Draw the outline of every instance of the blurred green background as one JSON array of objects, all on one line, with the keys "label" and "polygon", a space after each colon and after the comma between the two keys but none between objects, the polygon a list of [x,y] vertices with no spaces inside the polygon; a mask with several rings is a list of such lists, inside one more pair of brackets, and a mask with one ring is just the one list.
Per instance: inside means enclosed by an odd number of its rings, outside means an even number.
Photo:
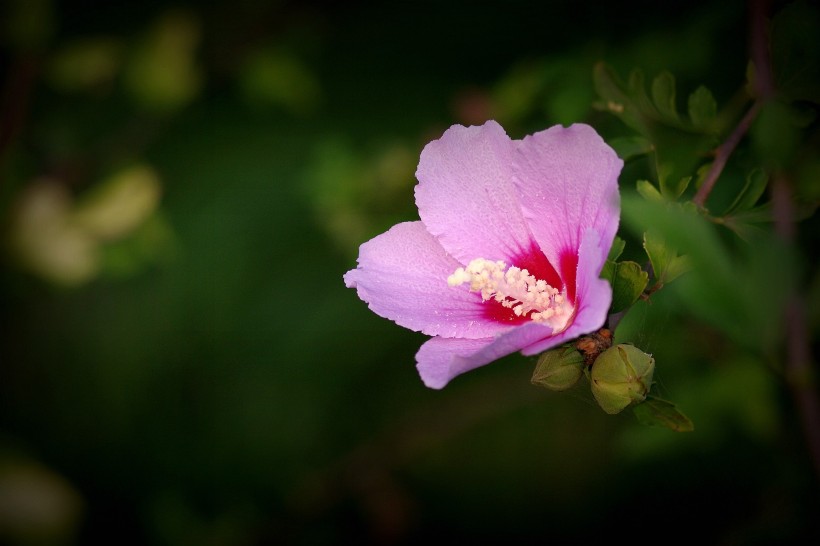
[{"label": "blurred green background", "polygon": [[[761,359],[684,311],[672,287],[633,308],[618,333],[656,356],[659,393],[676,401],[695,422],[695,432],[682,434],[640,426],[631,414],[604,415],[585,388],[554,394],[529,384],[535,359],[515,355],[457,379],[442,392],[424,388],[414,368],[414,354],[425,338],[375,316],[341,280],[355,264],[358,245],[399,221],[417,219],[412,194],[420,148],[453,123],[473,124],[497,118],[514,139],[557,123],[587,121],[608,137],[627,133],[614,116],[594,110],[593,64],[604,59],[623,74],[638,66],[651,75],[670,69],[685,91],[706,83],[722,106],[730,101],[746,77],[748,11],[742,1],[605,4],[558,2],[325,2],[214,0],[190,3],[20,0],[7,3],[4,14],[0,205],[3,241],[0,300],[0,544],[407,544],[451,540],[534,543],[611,539],[716,544],[797,543],[820,536],[818,488],[788,391]],[[628,169],[621,184],[635,186]]]}]

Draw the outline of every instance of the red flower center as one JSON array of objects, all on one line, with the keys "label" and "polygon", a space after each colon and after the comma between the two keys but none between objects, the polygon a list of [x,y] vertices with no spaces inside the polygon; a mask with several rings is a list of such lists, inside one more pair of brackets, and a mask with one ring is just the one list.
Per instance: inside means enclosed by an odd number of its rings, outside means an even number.
[{"label": "red flower center", "polygon": [[[549,261],[542,251],[534,244],[527,253],[517,256],[512,260],[512,264],[522,269],[528,270],[531,275],[562,291],[566,288],[567,297],[571,304],[575,303],[576,282],[575,282],[578,258],[576,254],[569,252],[561,254],[559,265],[561,271],[560,275]],[[530,320],[529,314],[518,315],[511,309],[494,300],[489,300],[484,303],[486,318],[500,323],[517,325],[525,323]],[[566,285],[561,279],[566,279]]]}]

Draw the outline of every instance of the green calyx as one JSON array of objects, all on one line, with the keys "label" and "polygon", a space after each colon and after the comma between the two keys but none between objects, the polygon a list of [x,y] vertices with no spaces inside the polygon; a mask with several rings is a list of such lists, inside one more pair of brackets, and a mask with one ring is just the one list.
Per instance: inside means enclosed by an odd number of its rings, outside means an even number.
[{"label": "green calyx", "polygon": [[582,375],[584,366],[584,359],[580,352],[572,346],[566,346],[548,351],[540,355],[531,380],[532,383],[554,391],[565,391],[575,385]]},{"label": "green calyx", "polygon": [[654,358],[633,346],[626,344],[621,344],[605,350],[595,361],[590,372],[590,379],[593,396],[604,411],[610,414],[618,413],[628,406],[644,401],[651,387],[655,364]]}]

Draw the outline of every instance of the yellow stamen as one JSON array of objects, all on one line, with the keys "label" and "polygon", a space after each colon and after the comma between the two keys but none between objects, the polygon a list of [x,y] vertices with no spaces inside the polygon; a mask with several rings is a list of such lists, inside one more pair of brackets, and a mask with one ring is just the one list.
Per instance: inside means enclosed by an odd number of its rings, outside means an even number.
[{"label": "yellow stamen", "polygon": [[493,261],[479,258],[471,261],[466,268],[460,266],[447,280],[448,284],[453,287],[468,283],[471,291],[480,293],[483,301],[492,299],[513,311],[516,316],[526,316],[535,322],[547,324],[557,331],[563,330],[572,314],[573,309],[563,294],[546,282],[530,274],[528,270],[512,266],[508,268],[504,261]]}]

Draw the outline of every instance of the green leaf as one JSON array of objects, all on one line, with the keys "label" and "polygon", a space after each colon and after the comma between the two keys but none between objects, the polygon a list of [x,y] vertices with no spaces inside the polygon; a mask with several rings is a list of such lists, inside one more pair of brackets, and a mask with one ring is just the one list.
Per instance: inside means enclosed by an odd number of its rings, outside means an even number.
[{"label": "green leaf", "polygon": [[[634,69],[625,84],[612,69],[600,62],[595,68],[593,75],[597,93],[603,98],[596,107],[610,112],[643,137],[651,148],[660,194],[669,200],[676,200],[684,193],[691,181],[691,177],[704,156],[716,146],[717,136],[711,132],[695,131],[689,121],[680,119],[676,107],[674,76],[665,71],[652,82],[652,98],[648,96],[643,73]],[[639,141],[626,144],[618,153],[623,157],[630,157],[637,152],[647,152],[644,144]]]},{"label": "green leaf", "polygon": [[688,271],[691,266],[687,257],[683,256],[679,256],[675,250],[665,243],[663,239],[657,233],[652,230],[648,230],[644,235],[644,240],[643,245],[652,266],[655,277],[655,281],[657,285],[662,286],[671,282],[676,278]]},{"label": "green leaf", "polygon": [[625,241],[619,237],[616,236],[610,249],[607,259],[607,261],[615,262],[622,253],[625,247]]},{"label": "green leaf", "polygon": [[670,263],[676,256],[675,250],[669,247],[659,235],[654,230],[649,230],[644,233],[643,241],[643,245],[652,266],[656,283],[663,284],[666,271]]},{"label": "green leaf", "polygon": [[712,224],[695,212],[674,203],[645,201],[634,197],[624,196],[622,200],[623,218],[625,225],[641,235],[650,229],[655,230],[669,244],[679,250],[691,255],[695,261],[693,265],[711,277],[713,284],[718,281],[732,282],[733,270],[732,263]]},{"label": "green leaf", "polygon": [[[774,222],[774,214],[771,201],[746,210],[739,210],[721,217],[711,218],[715,223],[723,225],[735,232],[742,239],[749,242],[756,236],[761,236],[766,232],[760,224],[764,224]],[[796,207],[793,214],[793,221],[800,222],[807,219],[814,215],[818,207],[817,203],[799,203]]]},{"label": "green leaf", "polygon": [[625,195],[622,199],[622,218],[624,227],[641,235],[649,229],[656,230],[665,241],[679,252],[686,254],[691,262],[691,272],[680,279],[675,288],[681,304],[703,320],[722,330],[736,342],[746,347],[761,350],[771,350],[779,338],[783,325],[771,318],[782,316],[787,295],[793,290],[796,272],[794,249],[772,234],[762,234],[754,238],[747,244],[734,244],[719,237],[716,226],[702,215],[677,204],[650,202],[637,197]]},{"label": "green leaf", "polygon": [[644,425],[664,427],[677,432],[690,432],[694,430],[694,425],[691,420],[676,407],[673,403],[650,395],[645,401],[634,406],[633,411],[639,422]]},{"label": "green leaf", "polygon": [[[771,202],[768,202],[744,211],[738,211],[734,214],[719,218],[724,224],[728,224],[732,221],[754,224],[774,222],[774,213]],[[800,222],[809,218],[815,214],[818,208],[818,204],[814,203],[797,204],[793,214],[793,221]]]},{"label": "green leaf", "polygon": [[768,183],[768,174],[760,168],[755,168],[746,176],[746,183],[743,188],[727,211],[727,215],[736,212],[745,211],[753,208],[765,191]]},{"label": "green leaf", "polygon": [[670,261],[665,273],[664,282],[667,284],[671,282],[692,269],[692,264],[688,256],[684,255],[678,255]]},{"label": "green leaf", "polygon": [[669,127],[659,126],[654,131],[653,141],[656,147],[656,167],[659,186],[662,195],[669,200],[675,200],[679,198],[690,184],[692,176],[696,171],[704,156],[715,146],[714,137],[693,133],[689,133]]},{"label": "green leaf", "polygon": [[636,188],[639,194],[646,199],[650,201],[663,201],[664,199],[661,194],[655,186],[650,182],[646,180],[638,180],[636,184]]},{"label": "green leaf", "polygon": [[608,281],[612,285],[614,285],[615,273],[617,269],[617,263],[614,261],[606,260],[601,272],[600,277],[601,278]]},{"label": "green leaf", "polygon": [[687,254],[692,261],[693,273],[686,278],[680,289],[688,289],[691,293],[686,303],[689,307],[698,306],[699,311],[709,312],[711,319],[731,329],[733,336],[743,336],[740,317],[746,312],[742,296],[738,291],[737,272],[713,225],[700,216],[674,203],[660,203],[622,196],[622,219],[625,226],[640,236],[651,228],[678,251]]},{"label": "green leaf", "polygon": [[621,137],[610,140],[609,145],[615,150],[617,154],[622,160],[626,161],[632,158],[652,152],[654,148],[651,142],[645,138],[637,136],[635,137]]},{"label": "green leaf", "polygon": [[636,301],[643,292],[648,283],[648,273],[642,270],[638,263],[630,261],[616,263],[608,262],[603,269],[607,269],[609,265],[609,272],[612,276],[608,279],[612,285],[613,293],[612,303],[610,313],[616,313],[628,308]]},{"label": "green leaf", "polygon": [[638,111],[649,117],[657,117],[657,111],[646,92],[645,80],[643,72],[638,69],[633,69],[629,76],[628,85],[629,93]]},{"label": "green leaf", "polygon": [[762,159],[766,167],[775,168],[783,168],[792,163],[799,148],[800,132],[795,121],[795,117],[790,107],[782,101],[773,100],[764,104],[750,131],[751,138],[758,156]]},{"label": "green leaf", "polygon": [[663,119],[674,122],[678,121],[678,116],[676,104],[676,99],[675,78],[671,73],[664,71],[657,76],[653,81],[651,90],[654,104]]},{"label": "green leaf", "polygon": [[688,103],[688,113],[693,126],[698,129],[706,131],[711,131],[717,116],[717,104],[711,92],[704,86],[700,86],[689,96]]},{"label": "green leaf", "polygon": [[601,62],[595,65],[593,71],[593,82],[596,91],[603,101],[596,106],[599,108],[608,111],[619,118],[628,126],[645,136],[649,134],[648,130],[625,86],[616,73],[607,65]]},{"label": "green leaf", "polygon": [[705,180],[713,164],[714,163],[710,162],[702,165],[697,169],[695,176],[695,188],[700,188]]},{"label": "green leaf", "polygon": [[663,191],[667,194],[675,198],[680,197],[690,184],[692,177],[688,176],[679,177],[675,183],[672,183],[673,178],[670,176],[664,179],[661,186]]}]

